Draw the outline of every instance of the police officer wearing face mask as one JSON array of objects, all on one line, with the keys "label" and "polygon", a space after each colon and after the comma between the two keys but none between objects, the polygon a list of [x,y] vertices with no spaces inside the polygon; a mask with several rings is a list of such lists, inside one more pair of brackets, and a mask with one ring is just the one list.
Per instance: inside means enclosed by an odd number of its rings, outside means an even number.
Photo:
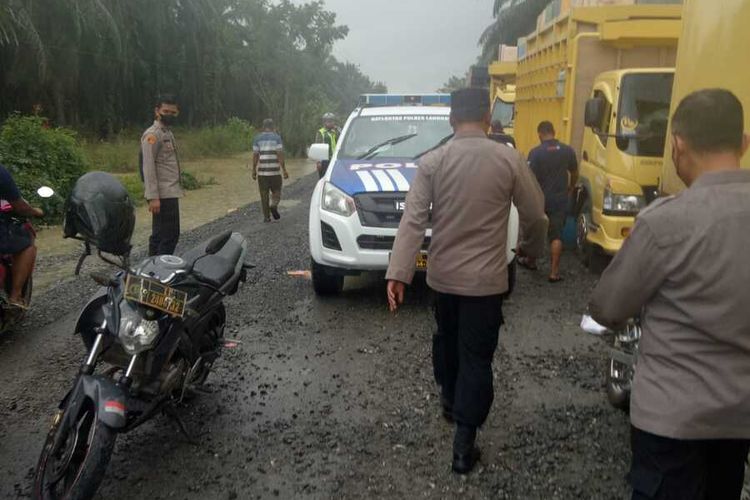
[{"label": "police officer wearing face mask", "polygon": [[148,201],[149,209],[152,215],[152,232],[149,242],[149,255],[170,255],[174,253],[180,233],[179,199],[183,196],[176,142],[171,129],[180,113],[175,97],[170,95],[162,95],[157,100],[155,110],[155,122],[144,133],[141,140],[142,166],[142,174],[145,190],[145,197]]}]

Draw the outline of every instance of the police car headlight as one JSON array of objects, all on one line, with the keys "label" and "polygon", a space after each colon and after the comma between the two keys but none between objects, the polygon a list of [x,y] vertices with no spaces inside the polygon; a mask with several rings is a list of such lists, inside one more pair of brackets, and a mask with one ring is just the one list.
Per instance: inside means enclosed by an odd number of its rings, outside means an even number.
[{"label": "police car headlight", "polygon": [[335,186],[333,184],[326,182],[323,191],[321,203],[321,207],[323,210],[347,217],[356,212],[356,207],[353,199]]},{"label": "police car headlight", "polygon": [[143,319],[137,311],[129,306],[123,306],[121,309],[121,317],[118,335],[121,343],[125,351],[130,355],[134,355],[149,349],[159,334],[159,328],[158,321],[150,321]]},{"label": "police car headlight", "polygon": [[639,211],[646,206],[646,201],[644,196],[618,194],[612,193],[611,189],[607,187],[604,192],[603,206],[603,210],[607,213],[615,215],[637,215]]}]

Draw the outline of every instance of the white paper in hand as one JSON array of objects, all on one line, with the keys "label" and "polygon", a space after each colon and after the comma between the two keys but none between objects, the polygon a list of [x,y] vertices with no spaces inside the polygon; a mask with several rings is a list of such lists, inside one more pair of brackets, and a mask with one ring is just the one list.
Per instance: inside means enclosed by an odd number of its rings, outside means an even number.
[{"label": "white paper in hand", "polygon": [[588,314],[584,314],[581,321],[581,328],[586,332],[593,335],[602,335],[610,331],[608,328],[598,323]]}]

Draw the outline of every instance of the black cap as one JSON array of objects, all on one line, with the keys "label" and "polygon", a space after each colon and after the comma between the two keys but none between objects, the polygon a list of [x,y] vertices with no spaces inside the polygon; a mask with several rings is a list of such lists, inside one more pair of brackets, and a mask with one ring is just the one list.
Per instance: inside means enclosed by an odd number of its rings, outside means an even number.
[{"label": "black cap", "polygon": [[456,120],[463,121],[481,121],[490,109],[490,101],[488,89],[472,87],[462,89],[452,92],[451,97],[451,114]]}]

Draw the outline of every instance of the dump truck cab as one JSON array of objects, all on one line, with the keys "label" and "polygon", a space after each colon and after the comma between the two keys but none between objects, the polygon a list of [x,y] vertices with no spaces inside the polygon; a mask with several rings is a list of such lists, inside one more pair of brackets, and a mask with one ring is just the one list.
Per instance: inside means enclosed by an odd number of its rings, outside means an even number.
[{"label": "dump truck cab", "polygon": [[617,252],[632,228],[636,214],[657,197],[665,143],[674,75],[674,68],[637,68],[604,72],[596,77],[588,100],[585,104],[583,141],[580,165],[579,197],[577,211],[577,242],[582,251],[589,251],[592,244],[610,254]]},{"label": "dump truck cab", "polygon": [[492,122],[498,121],[502,123],[504,128],[505,133],[512,136],[514,131],[516,90],[515,81],[516,77],[517,65],[515,52],[506,49],[515,49],[515,47],[511,47],[501,46],[500,57],[505,57],[511,60],[499,60],[493,63],[489,67],[490,85],[490,99],[492,107]]}]

